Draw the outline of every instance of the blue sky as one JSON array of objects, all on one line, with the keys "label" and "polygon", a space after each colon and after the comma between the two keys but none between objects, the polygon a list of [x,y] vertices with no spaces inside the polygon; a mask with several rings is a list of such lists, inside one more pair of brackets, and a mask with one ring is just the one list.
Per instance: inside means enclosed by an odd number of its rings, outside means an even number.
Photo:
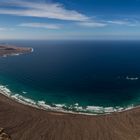
[{"label": "blue sky", "polygon": [[91,40],[98,39],[139,39],[140,35],[140,0],[0,0],[0,39],[79,39]]}]

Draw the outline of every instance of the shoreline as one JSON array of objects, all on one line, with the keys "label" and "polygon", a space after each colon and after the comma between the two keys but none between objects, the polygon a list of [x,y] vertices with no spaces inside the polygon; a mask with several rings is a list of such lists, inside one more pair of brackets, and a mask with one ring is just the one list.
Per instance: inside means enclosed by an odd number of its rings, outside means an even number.
[{"label": "shoreline", "polygon": [[118,109],[111,107],[106,107],[108,108],[112,108],[114,109],[109,112],[102,112],[101,114],[100,110],[98,113],[97,111],[89,112],[76,111],[68,110],[64,109],[60,106],[53,107],[47,104],[43,101],[41,101],[35,102],[34,100],[27,98],[26,98],[23,96],[19,94],[12,94],[12,93],[6,86],[0,85],[0,94],[1,94],[12,100],[21,104],[26,105],[31,107],[36,108],[40,110],[45,110],[46,112],[51,111],[61,113],[65,113],[79,115],[96,116],[102,116],[111,114],[115,113],[119,113],[124,112],[138,108],[140,108],[139,104],[138,106],[134,106],[132,105],[125,108],[119,107],[118,108]]},{"label": "shoreline", "polygon": [[[12,94],[12,93],[6,86],[0,85],[0,92],[4,95],[13,100],[22,104],[26,105],[40,109],[42,109],[48,111],[48,110],[51,111],[74,114],[92,115],[104,115],[113,113],[118,112],[122,112],[136,108],[140,106],[134,106],[133,104],[125,107],[115,106],[117,107],[112,107],[94,106],[88,106],[84,108],[81,106],[76,105],[77,103],[75,105],[74,107],[69,109],[70,108],[64,105],[58,104],[54,104],[54,106],[52,106],[43,101],[35,101],[29,98],[27,98],[19,94]],[[31,53],[35,50],[32,48],[28,48],[18,47],[10,45],[0,45],[0,49],[3,53],[2,56],[5,57],[10,56],[23,54],[29,52]],[[17,53],[14,52],[16,51]],[[9,52],[10,50],[10,54]]]}]

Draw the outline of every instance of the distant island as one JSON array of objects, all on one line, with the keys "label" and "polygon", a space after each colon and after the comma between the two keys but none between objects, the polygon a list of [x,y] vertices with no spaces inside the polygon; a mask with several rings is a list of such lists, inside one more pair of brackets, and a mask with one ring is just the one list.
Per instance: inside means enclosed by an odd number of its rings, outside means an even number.
[{"label": "distant island", "polygon": [[28,48],[18,47],[10,45],[0,45],[0,56],[4,57],[13,55],[17,55],[25,53],[29,53],[33,51],[33,49],[32,48]]}]

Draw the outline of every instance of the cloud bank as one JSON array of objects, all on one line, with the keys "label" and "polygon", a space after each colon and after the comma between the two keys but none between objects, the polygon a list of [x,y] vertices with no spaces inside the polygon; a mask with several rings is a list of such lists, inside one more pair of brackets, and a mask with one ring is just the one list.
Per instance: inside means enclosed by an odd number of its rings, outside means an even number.
[{"label": "cloud bank", "polygon": [[114,20],[110,21],[112,20],[106,22],[110,24],[120,25],[131,26],[136,26],[140,24],[135,21],[131,21],[121,20]]},{"label": "cloud bank", "polygon": [[[85,21],[89,19],[90,18],[83,14],[82,14],[77,11],[73,10],[69,10],[64,7],[61,4],[57,3],[42,3],[32,2],[20,0],[11,0],[5,1],[7,0],[1,0],[0,3],[0,14],[5,14],[21,16],[41,17],[45,18],[56,19],[63,20],[80,21]],[[19,8],[14,8],[17,7]]]}]

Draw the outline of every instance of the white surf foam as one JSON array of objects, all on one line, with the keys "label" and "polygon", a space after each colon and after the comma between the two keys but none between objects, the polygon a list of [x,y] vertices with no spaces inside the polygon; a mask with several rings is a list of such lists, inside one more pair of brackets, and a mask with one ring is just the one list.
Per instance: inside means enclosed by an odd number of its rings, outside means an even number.
[{"label": "white surf foam", "polygon": [[27,94],[27,92],[26,91],[22,91],[23,94]]},{"label": "white surf foam", "polygon": [[31,52],[34,52],[34,50],[35,49],[31,48]]},{"label": "white surf foam", "polygon": [[23,53],[14,53],[10,55],[13,56],[18,56]]},{"label": "white surf foam", "polygon": [[68,106],[64,104],[53,104],[53,106],[49,105],[44,101],[37,101],[37,102],[31,99],[25,97],[19,94],[15,94],[11,92],[11,90],[7,87],[9,86],[6,86],[0,85],[0,93],[8,97],[9,97],[14,100],[19,102],[20,103],[27,105],[45,110],[55,111],[71,113],[84,114],[91,115],[106,114],[114,112],[119,112],[132,109],[133,107],[134,109],[134,105],[131,105],[125,108],[117,106],[118,107],[109,107],[95,106],[91,106],[83,107],[78,105],[80,104],[76,103],[73,105]]},{"label": "white surf foam", "polygon": [[135,81],[140,79],[138,78],[140,77],[131,77],[127,76],[126,79],[127,80]]}]

